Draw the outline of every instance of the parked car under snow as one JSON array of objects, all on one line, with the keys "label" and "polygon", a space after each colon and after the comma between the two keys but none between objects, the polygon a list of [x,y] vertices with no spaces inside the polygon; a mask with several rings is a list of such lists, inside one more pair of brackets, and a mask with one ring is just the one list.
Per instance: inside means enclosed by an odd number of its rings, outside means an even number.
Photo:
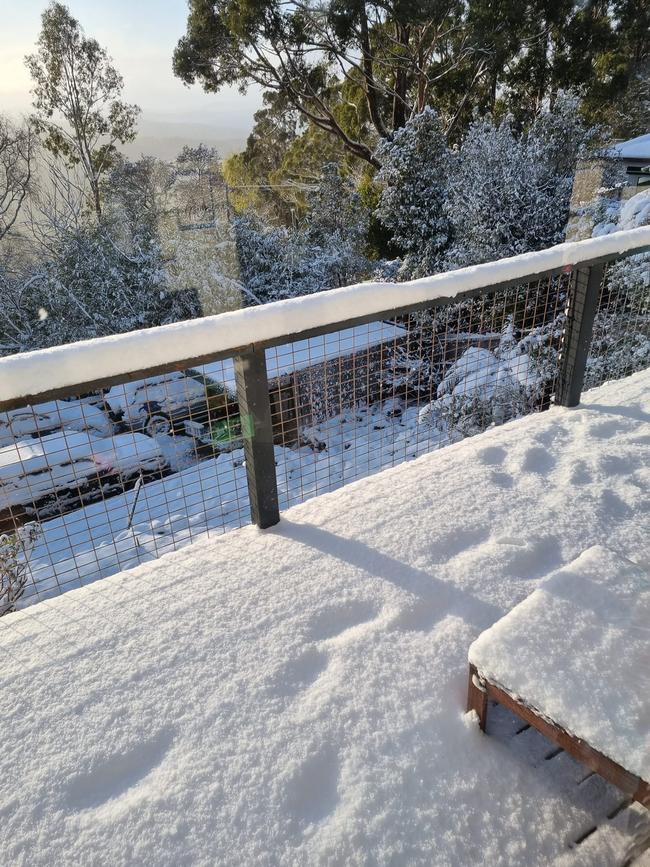
[{"label": "parked car under snow", "polygon": [[165,436],[171,434],[185,434],[207,444],[215,442],[215,430],[224,432],[224,443],[239,430],[238,424],[239,418],[235,395],[223,384],[192,370],[182,372],[173,372],[144,380],[113,386],[104,396],[114,421],[131,430],[145,432],[149,437]]},{"label": "parked car under snow", "polygon": [[0,413],[0,448],[29,437],[42,436],[64,428],[77,431],[86,431],[93,435],[103,437],[110,436],[113,432],[113,425],[107,413],[98,405],[85,400],[71,400],[67,401],[57,400]]},{"label": "parked car under snow", "polygon": [[84,504],[122,492],[132,486],[141,477],[145,479],[160,478],[168,472],[168,464],[157,443],[152,439],[141,434],[133,433],[104,438],[95,437],[85,432],[62,430],[43,437],[23,440],[0,449],[0,530],[10,530],[27,520],[42,519],[65,513]]}]

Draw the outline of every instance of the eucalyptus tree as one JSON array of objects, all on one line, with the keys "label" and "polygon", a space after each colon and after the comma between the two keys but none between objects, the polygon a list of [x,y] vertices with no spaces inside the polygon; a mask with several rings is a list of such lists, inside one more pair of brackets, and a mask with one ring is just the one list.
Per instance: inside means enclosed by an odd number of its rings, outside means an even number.
[{"label": "eucalyptus tree", "polygon": [[44,146],[71,166],[80,166],[89,186],[92,205],[97,215],[101,216],[101,179],[110,167],[118,145],[135,139],[139,107],[122,101],[123,80],[105,49],[94,39],[85,35],[79,23],[62,3],[52,2],[41,15],[42,28],[38,38],[36,52],[26,57],[25,61],[33,81],[34,126],[42,134]]}]

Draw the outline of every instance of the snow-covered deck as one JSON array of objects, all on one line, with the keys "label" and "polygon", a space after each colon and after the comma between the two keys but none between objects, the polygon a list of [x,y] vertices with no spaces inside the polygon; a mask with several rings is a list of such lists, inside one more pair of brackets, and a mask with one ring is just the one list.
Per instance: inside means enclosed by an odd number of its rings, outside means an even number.
[{"label": "snow-covered deck", "polygon": [[[468,649],[476,636],[531,593],[543,577],[599,544],[650,570],[650,370],[586,394],[581,408],[532,416],[371,477],[289,510],[272,531],[246,527],[5,617],[0,622],[0,714],[4,744],[0,760],[0,813],[6,864],[264,864],[607,865],[622,864],[650,828],[644,808],[631,806],[613,815],[622,797],[529,729],[516,735],[518,721],[495,708],[488,738],[464,712]],[[576,844],[596,824],[599,830]]]}]

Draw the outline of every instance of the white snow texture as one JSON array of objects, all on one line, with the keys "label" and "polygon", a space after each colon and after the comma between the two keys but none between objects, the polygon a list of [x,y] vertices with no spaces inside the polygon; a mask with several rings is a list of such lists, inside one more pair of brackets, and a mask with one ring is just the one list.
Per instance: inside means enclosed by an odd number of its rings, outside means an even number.
[{"label": "white snow texture", "polygon": [[[597,777],[577,786],[586,769],[577,766],[570,786],[560,775],[561,758],[530,765],[526,735],[510,741],[483,735],[464,709],[469,647],[479,635],[532,593],[542,579],[598,544],[646,569],[650,566],[650,371],[587,393],[580,408],[554,410],[521,419],[295,507],[270,531],[247,526],[2,618],[0,622],[2,752],[0,758],[0,810],[5,864],[306,865],[521,865],[616,865],[626,858],[624,834],[613,820],[573,849],[568,843],[593,825],[593,802],[607,789]],[[649,738],[647,719],[637,733],[640,742]]]}]

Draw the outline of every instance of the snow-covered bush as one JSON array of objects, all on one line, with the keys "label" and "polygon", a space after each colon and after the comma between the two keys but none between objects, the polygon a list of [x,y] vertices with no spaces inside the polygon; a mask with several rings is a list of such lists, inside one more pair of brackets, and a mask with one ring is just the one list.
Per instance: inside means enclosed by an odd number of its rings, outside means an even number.
[{"label": "snow-covered bush", "polygon": [[364,276],[370,265],[363,252],[368,226],[368,217],[351,182],[341,176],[336,165],[329,164],[324,167],[321,180],[309,197],[309,209],[304,226],[289,228],[264,224],[259,217],[247,214],[235,220],[235,234],[242,281],[248,289],[264,302],[326,290],[351,283]]},{"label": "snow-covered bush", "polygon": [[350,179],[342,176],[335,164],[329,163],[324,166],[321,180],[316,189],[308,198],[309,209],[306,221],[306,251],[315,277],[324,289],[343,286],[355,281],[367,271],[369,263],[362,252],[368,235],[369,214],[363,207],[359,196]]},{"label": "snow-covered bush", "polygon": [[549,327],[539,328],[525,337],[517,339],[514,326],[510,321],[503,331],[498,345],[494,350],[475,346],[467,348],[457,360],[449,366],[437,389],[437,398],[420,411],[420,422],[440,427],[445,426],[451,438],[471,436],[488,428],[527,414],[541,408],[548,400],[547,388],[553,380],[555,369],[553,361],[557,354],[550,344],[554,333]]},{"label": "snow-covered bush", "polygon": [[396,132],[392,140],[383,141],[376,152],[382,166],[376,178],[382,189],[376,214],[380,221],[391,231],[393,241],[406,253],[400,275],[404,278],[421,276],[439,271],[440,257],[449,240],[449,226],[445,211],[450,154],[438,116],[433,109],[427,108]]},{"label": "snow-covered bush", "polygon": [[14,611],[19,600],[22,596],[27,582],[29,573],[28,560],[29,553],[39,534],[38,525],[28,524],[12,533],[0,534],[0,616]]},{"label": "snow-covered bush", "polygon": [[561,97],[552,111],[542,113],[527,131],[520,134],[509,116],[497,123],[491,116],[476,119],[470,127],[460,148],[451,162],[448,192],[445,202],[446,214],[452,229],[452,243],[445,256],[446,268],[460,267],[548,247],[562,240],[568,216],[576,159],[592,134],[584,128],[579,116],[577,101],[570,97]]},{"label": "snow-covered bush", "polygon": [[260,219],[252,215],[244,215],[236,219],[234,223],[236,243],[241,279],[247,289],[264,303],[316,291],[322,287],[311,278],[302,238],[285,227],[274,227],[263,224]]},{"label": "snow-covered bush", "polygon": [[406,255],[399,275],[405,279],[548,247],[562,239],[567,219],[576,161],[594,135],[581,122],[577,98],[560,93],[552,110],[541,113],[527,130],[520,131],[509,116],[498,122],[490,115],[475,119],[457,151],[449,149],[437,115],[431,108],[414,117],[389,140],[382,142],[376,153],[382,167],[375,178],[382,188],[376,215],[391,232],[393,241]]},{"label": "snow-covered bush", "polygon": [[[619,260],[608,267],[598,312],[596,316],[585,378],[585,387],[592,387],[610,379],[617,379],[650,366],[650,254],[642,253]],[[632,197],[623,204],[618,215],[618,224],[611,229],[630,229],[650,224],[650,191],[645,191]],[[597,225],[593,232],[602,233],[602,228]]]},{"label": "snow-covered bush", "polygon": [[0,341],[7,352],[44,347],[128,331],[194,317],[200,312],[195,294],[169,291],[159,244],[155,236],[145,232],[134,237],[126,249],[116,241],[110,226],[102,224],[96,227],[87,227],[66,235],[58,244],[50,259],[17,278],[0,279],[0,303],[5,314],[0,323]]}]

